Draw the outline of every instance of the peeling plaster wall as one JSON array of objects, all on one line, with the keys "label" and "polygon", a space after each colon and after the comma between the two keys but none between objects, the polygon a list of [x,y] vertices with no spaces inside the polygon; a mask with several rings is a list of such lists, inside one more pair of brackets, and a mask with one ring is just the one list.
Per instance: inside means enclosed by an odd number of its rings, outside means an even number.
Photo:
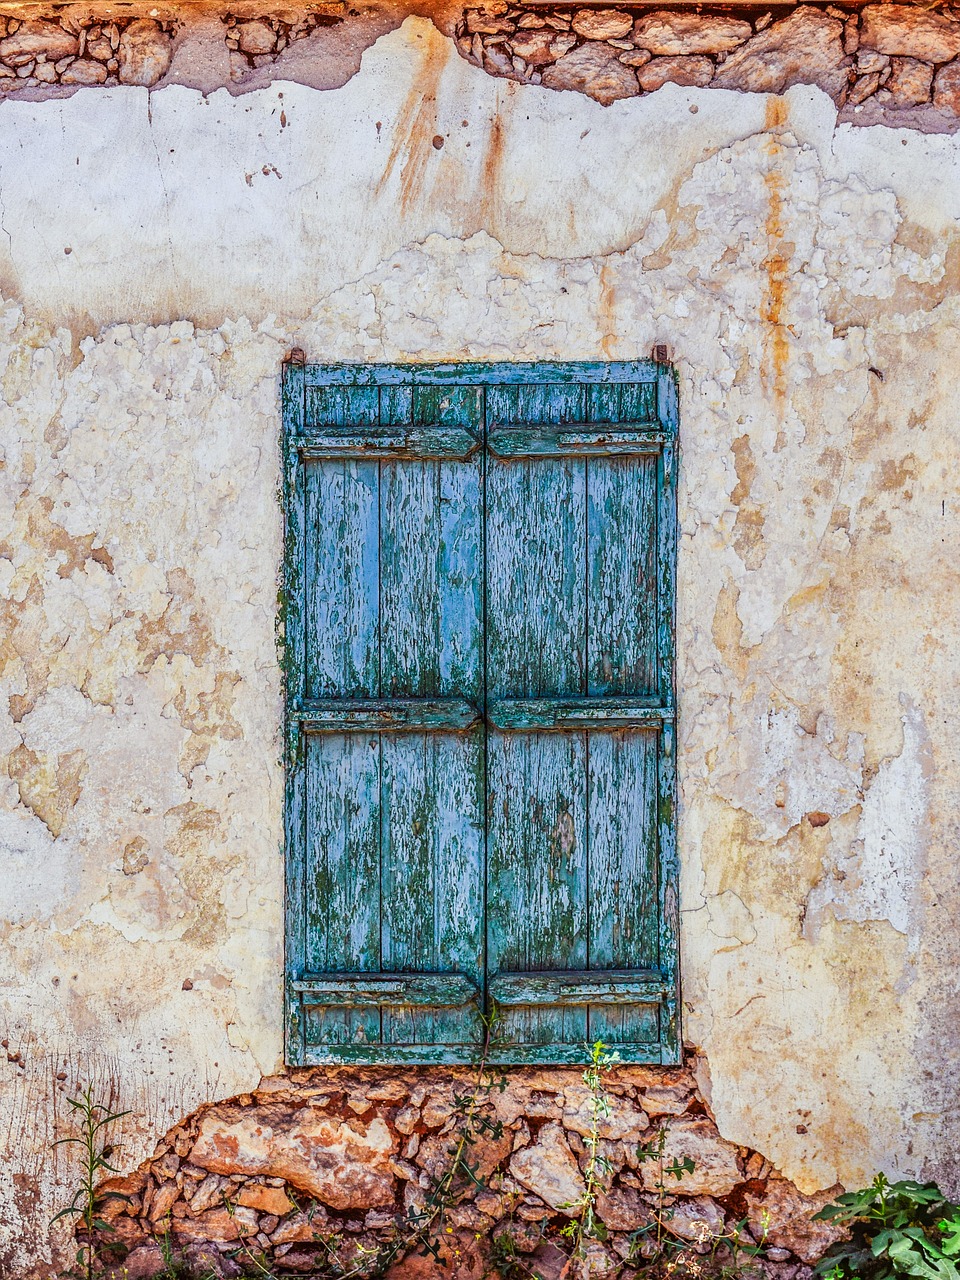
[{"label": "peeling plaster wall", "polygon": [[2,388],[0,711],[4,1062],[0,1105],[7,1155],[0,1166],[0,1252],[11,1277],[45,1272],[59,1238],[46,1224],[75,1178],[67,1148],[48,1149],[79,1080],[126,1107],[123,1165],[132,1168],[164,1130],[202,1103],[248,1090],[281,1065],[281,853],[280,688],[274,632],[278,556],[278,367],[292,345],[321,360],[633,358],[667,342],[681,371],[682,457],[679,624],[685,1033],[709,1063],[700,1080],[726,1138],[758,1149],[806,1191],[887,1172],[922,1172],[958,1192],[957,870],[959,588],[955,443],[959,143],[951,137],[837,125],[834,105],[815,88],[775,98],[673,87],[605,109],[584,97],[495,80],[472,68],[426,20],[410,19],[366,52],[359,75],[328,93],[284,83],[238,98],[181,88],[88,90],[67,100],[5,103],[0,114],[0,369]]}]

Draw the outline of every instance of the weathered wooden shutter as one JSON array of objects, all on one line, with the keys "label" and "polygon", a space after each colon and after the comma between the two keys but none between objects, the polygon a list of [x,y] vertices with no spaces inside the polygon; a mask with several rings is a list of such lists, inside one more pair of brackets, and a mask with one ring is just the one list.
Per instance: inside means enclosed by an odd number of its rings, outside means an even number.
[{"label": "weathered wooden shutter", "polygon": [[672,861],[672,511],[670,445],[657,414],[672,416],[672,380],[589,382],[572,370],[566,378],[488,386],[486,396],[488,831],[488,991],[500,1011],[494,1052],[496,1059],[544,1062],[582,1061],[585,1044],[601,1040],[632,1060],[674,1055],[675,942]]},{"label": "weathered wooden shutter", "polygon": [[292,547],[287,606],[290,724],[288,843],[290,1037],[296,1059],[307,1061],[436,1061],[470,1054],[477,1042],[482,994],[484,818],[483,814],[481,393],[477,387],[398,386],[302,382],[302,370],[288,369],[286,388],[295,414],[303,403],[301,430],[288,437],[288,526]]},{"label": "weathered wooden shutter", "polygon": [[284,383],[287,531],[285,634],[287,697],[288,1056],[292,1062],[469,1061],[482,1043],[481,1008],[498,1007],[490,1057],[501,1062],[580,1062],[598,1038],[632,1061],[674,1061],[678,1052],[672,677],[675,384],[668,369],[641,361],[614,365],[286,366]]}]

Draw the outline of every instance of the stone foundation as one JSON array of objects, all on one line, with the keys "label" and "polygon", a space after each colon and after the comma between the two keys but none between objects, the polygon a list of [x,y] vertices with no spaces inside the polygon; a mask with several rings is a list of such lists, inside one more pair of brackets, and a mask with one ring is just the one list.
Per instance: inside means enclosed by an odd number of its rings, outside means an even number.
[{"label": "stone foundation", "polygon": [[[414,1254],[409,1223],[430,1208],[431,1193],[448,1169],[465,1122],[463,1101],[476,1090],[476,1071],[432,1069],[402,1071],[315,1069],[264,1079],[256,1091],[202,1108],[165,1135],[149,1161],[101,1187],[103,1217],[113,1226],[99,1241],[133,1279],[160,1267],[162,1240],[200,1268],[234,1276],[258,1263],[278,1273],[336,1274],[330,1267],[389,1261],[388,1275],[430,1275],[434,1264]],[[723,1139],[697,1084],[696,1060],[685,1068],[613,1067],[602,1084],[611,1111],[599,1121],[600,1151],[611,1167],[597,1209],[608,1239],[594,1248],[595,1275],[615,1275],[642,1244],[640,1233],[660,1208],[668,1232],[702,1265],[712,1238],[739,1230],[743,1244],[766,1240],[762,1268],[769,1276],[797,1280],[835,1237],[829,1226],[810,1219],[840,1188],[805,1197],[757,1152]],[[570,1250],[562,1234],[583,1191],[592,1121],[591,1094],[579,1069],[529,1069],[490,1074],[477,1099],[484,1132],[465,1152],[478,1180],[456,1177],[445,1213],[434,1213],[428,1236],[440,1248],[439,1275],[478,1275],[514,1249],[545,1277],[558,1274]],[[665,1127],[664,1160],[638,1158],[638,1149],[655,1143]],[[678,1179],[660,1169],[687,1156],[695,1167]],[[670,1195],[660,1204],[657,1184],[662,1178]]]},{"label": "stone foundation", "polygon": [[[836,102],[844,121],[952,132],[960,119],[960,16],[955,9],[931,9],[915,4],[719,6],[689,10],[642,5],[603,8],[487,0],[481,6],[451,9],[440,2],[429,6],[433,18],[466,59],[492,75],[546,88],[581,92],[608,106],[621,99],[653,93],[667,85],[779,94],[798,84],[818,85]],[[187,84],[208,91],[222,86],[244,92],[281,79],[327,88],[351,78],[364,48],[404,17],[405,5],[392,0],[349,11],[343,0],[322,1],[270,11],[243,2],[233,9],[129,6],[19,6],[5,17],[0,4],[0,98],[60,96],[86,86]]]}]

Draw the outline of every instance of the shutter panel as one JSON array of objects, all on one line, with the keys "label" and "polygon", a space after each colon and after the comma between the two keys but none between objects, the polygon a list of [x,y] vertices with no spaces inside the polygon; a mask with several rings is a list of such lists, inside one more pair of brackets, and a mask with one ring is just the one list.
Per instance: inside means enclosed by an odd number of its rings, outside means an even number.
[{"label": "shutter panel", "polygon": [[[672,818],[672,664],[671,633],[672,581],[657,572],[662,549],[672,565],[670,460],[663,457],[655,380],[643,383],[567,382],[490,386],[486,398],[487,440],[488,991],[501,1010],[493,1057],[500,1062],[582,1062],[585,1045],[599,1039],[617,1049],[626,1061],[670,1061],[676,1058],[674,950],[665,915],[675,913],[670,825]],[[669,403],[673,384],[660,378],[664,399]]]},{"label": "shutter panel", "polygon": [[290,483],[288,534],[302,536],[302,576],[293,580],[303,607],[290,609],[288,697],[295,754],[288,772],[288,845],[291,849],[288,990],[290,1056],[302,1062],[442,1061],[470,1055],[479,1041],[483,935],[484,771],[482,719],[482,507],[481,392],[473,387],[334,385],[308,378],[302,426],[288,441]]},{"label": "shutter panel", "polygon": [[500,1013],[490,1057],[502,1063],[583,1062],[598,1038],[633,1062],[676,1062],[679,1051],[673,736],[674,461],[677,392],[671,371],[648,361],[598,365],[285,366],[283,394],[287,539],[284,618],[287,703],[287,1052],[291,1062],[474,1062],[483,1040],[480,1010],[495,1003]]}]

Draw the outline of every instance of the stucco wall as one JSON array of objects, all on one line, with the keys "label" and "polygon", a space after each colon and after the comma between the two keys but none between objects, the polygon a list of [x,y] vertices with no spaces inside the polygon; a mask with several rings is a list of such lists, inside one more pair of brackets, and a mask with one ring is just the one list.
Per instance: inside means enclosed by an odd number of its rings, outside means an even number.
[{"label": "stucco wall", "polygon": [[793,88],[782,98],[674,88],[604,108],[583,96],[487,78],[425,19],[410,19],[367,51],[356,77],[329,92],[283,83],[238,98],[186,89],[88,89],[67,100],[4,103],[0,115],[0,366],[2,382],[0,721],[4,1045],[0,1241],[9,1275],[26,1275],[53,1257],[48,1221],[75,1176],[66,1151],[49,1149],[77,1081],[88,1081],[133,1113],[124,1125],[124,1165],[134,1165],[168,1127],[203,1103],[251,1089],[281,1065],[281,851],[280,690],[274,631],[278,555],[278,369],[290,346],[322,360],[633,358],[668,343],[681,375],[679,662],[685,1036],[705,1055],[700,1081],[726,1138],[758,1150],[806,1191],[888,1170],[932,1175],[957,1191],[955,1096],[958,1083],[956,822],[960,589],[957,523],[958,142],[952,137],[836,125],[836,107],[816,88]]}]

